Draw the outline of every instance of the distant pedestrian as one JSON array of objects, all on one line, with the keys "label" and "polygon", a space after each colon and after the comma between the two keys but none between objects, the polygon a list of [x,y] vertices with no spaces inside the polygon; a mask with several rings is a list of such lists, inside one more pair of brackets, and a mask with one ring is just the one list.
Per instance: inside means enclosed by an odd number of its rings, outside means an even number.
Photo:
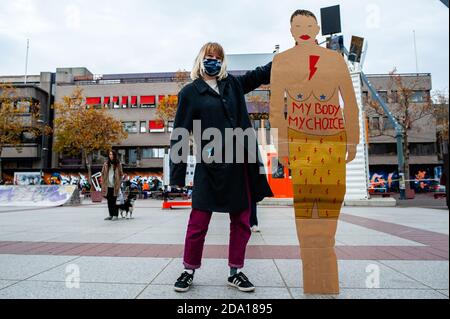
[{"label": "distant pedestrian", "polygon": [[117,198],[120,190],[123,174],[122,166],[115,151],[111,150],[109,153],[108,160],[104,164],[102,170],[102,194],[107,200],[108,204],[109,216],[104,220],[118,220]]}]

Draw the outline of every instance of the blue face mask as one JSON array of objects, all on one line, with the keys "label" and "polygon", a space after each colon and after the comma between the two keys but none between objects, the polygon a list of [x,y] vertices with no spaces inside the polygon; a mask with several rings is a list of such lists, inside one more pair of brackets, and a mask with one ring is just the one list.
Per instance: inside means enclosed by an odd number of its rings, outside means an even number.
[{"label": "blue face mask", "polygon": [[203,62],[206,74],[210,76],[217,76],[220,72],[222,67],[222,63],[220,60],[212,59],[204,59],[204,61]]}]

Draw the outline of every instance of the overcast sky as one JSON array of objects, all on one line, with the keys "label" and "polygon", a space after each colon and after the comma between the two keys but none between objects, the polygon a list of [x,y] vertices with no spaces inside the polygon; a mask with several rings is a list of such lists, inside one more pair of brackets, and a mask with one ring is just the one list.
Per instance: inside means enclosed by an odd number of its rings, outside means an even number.
[{"label": "overcast sky", "polygon": [[238,0],[216,1],[190,0],[51,0],[0,0],[0,75],[15,75],[24,74],[25,64],[26,38],[31,39],[29,74],[37,74],[42,71],[55,71],[56,67],[86,66],[93,74],[175,71],[181,69],[190,70],[193,60],[202,44],[208,41],[219,41],[228,53],[270,53],[278,43],[283,51],[293,46],[288,19],[295,9],[308,9],[320,16],[320,8],[337,4],[341,4],[342,26],[347,48],[352,34],[367,38],[369,46],[364,69],[366,73],[385,73],[397,66],[398,72],[416,72],[413,35],[415,29],[418,49],[419,72],[432,73],[434,89],[449,89],[449,10],[438,0],[284,0],[280,1],[266,0]]}]

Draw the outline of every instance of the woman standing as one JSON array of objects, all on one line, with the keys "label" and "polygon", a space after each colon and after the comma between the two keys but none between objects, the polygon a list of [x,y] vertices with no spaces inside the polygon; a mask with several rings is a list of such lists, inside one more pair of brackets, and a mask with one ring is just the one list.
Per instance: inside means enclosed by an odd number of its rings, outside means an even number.
[{"label": "woman standing", "polygon": [[[232,143],[234,157],[232,161],[204,161],[203,156],[201,161],[196,163],[192,197],[192,209],[186,233],[184,256],[184,271],[175,284],[174,289],[178,292],[187,292],[193,282],[195,270],[200,268],[205,238],[213,212],[228,213],[231,221],[230,228],[229,261],[230,273],[228,279],[229,285],[245,292],[255,291],[255,288],[248,278],[240,271],[244,266],[246,247],[251,235],[250,223],[251,201],[258,202],[265,198],[273,196],[265,175],[260,173],[262,165],[258,156],[255,164],[247,159],[258,154],[257,145],[254,149],[245,148],[245,164],[236,160],[237,144],[246,145],[243,137],[237,137]],[[196,59],[191,76],[193,81],[181,90],[178,97],[178,108],[174,124],[174,131],[171,142],[171,155],[176,154],[184,158],[180,163],[176,163],[171,156],[170,169],[171,185],[185,186],[187,163],[186,158],[188,154],[180,154],[173,146],[183,144],[185,150],[190,140],[176,136],[176,130],[181,128],[193,132],[194,121],[201,123],[201,136],[208,128],[220,131],[222,139],[226,136],[225,131],[229,129],[249,129],[253,132],[245,101],[245,95],[262,85],[270,83],[271,63],[241,76],[233,76],[227,73],[225,55],[222,46],[216,43],[207,43],[201,49]],[[218,154],[222,157],[226,157],[225,146],[221,149],[211,148],[211,140],[199,139],[195,138],[196,145],[211,158]],[[228,145],[226,140],[221,145]]]},{"label": "woman standing", "polygon": [[103,197],[107,198],[108,205],[109,215],[105,220],[118,220],[118,211],[116,203],[119,193],[123,176],[122,166],[115,151],[111,150],[108,156],[108,160],[104,164],[102,170],[102,193]]}]

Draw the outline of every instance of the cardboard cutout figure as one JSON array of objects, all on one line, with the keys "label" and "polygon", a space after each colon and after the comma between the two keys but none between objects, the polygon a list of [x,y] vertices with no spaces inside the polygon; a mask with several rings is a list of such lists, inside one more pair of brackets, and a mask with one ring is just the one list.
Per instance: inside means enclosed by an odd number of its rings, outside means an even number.
[{"label": "cardboard cutout figure", "polygon": [[323,48],[315,42],[320,28],[314,15],[310,11],[299,10],[294,13],[291,23],[291,31],[296,43],[295,47],[275,56],[272,67],[270,117],[271,126],[278,129],[278,156],[281,162],[291,166],[297,234],[300,242],[303,271],[304,292],[308,294],[339,294],[338,266],[334,247],[338,219],[346,191],[346,165],[356,157],[356,147],[359,143],[359,128],[358,107],[350,74],[345,59],[337,52]]}]

